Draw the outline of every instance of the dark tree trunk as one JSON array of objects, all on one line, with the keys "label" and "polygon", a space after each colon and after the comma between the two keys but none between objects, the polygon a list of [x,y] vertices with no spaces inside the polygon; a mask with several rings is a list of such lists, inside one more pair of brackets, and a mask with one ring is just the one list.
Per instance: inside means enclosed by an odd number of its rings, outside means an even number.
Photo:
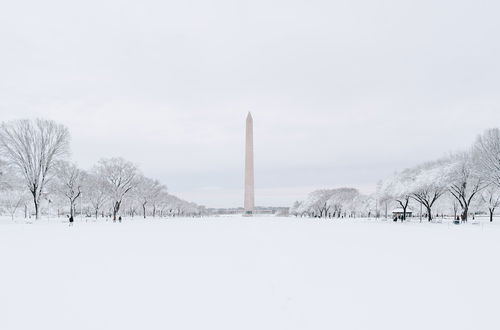
[{"label": "dark tree trunk", "polygon": [[114,204],[113,211],[113,220],[115,221],[117,220],[117,216],[116,218],[118,212],[120,208],[120,202],[116,201]]},{"label": "dark tree trunk", "polygon": [[32,191],[34,205],[35,211],[35,219],[38,220],[39,216],[39,208],[38,199],[36,193],[37,192]]},{"label": "dark tree trunk", "polygon": [[468,218],[468,206],[466,206],[465,208],[464,206],[463,212],[461,216],[463,221],[467,222]]},{"label": "dark tree trunk", "polygon": [[406,198],[404,204],[401,200],[397,200],[397,201],[400,205],[403,210],[403,216],[401,220],[401,221],[405,221],[406,219],[406,211],[408,206],[409,200],[409,198]]},{"label": "dark tree trunk", "polygon": [[38,220],[39,218],[39,205],[36,201],[34,205],[35,207],[35,219]]}]

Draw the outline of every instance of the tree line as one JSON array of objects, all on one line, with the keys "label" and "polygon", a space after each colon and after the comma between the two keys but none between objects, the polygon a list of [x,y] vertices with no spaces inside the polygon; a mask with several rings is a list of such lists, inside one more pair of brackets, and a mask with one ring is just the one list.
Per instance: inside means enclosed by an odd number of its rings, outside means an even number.
[{"label": "tree line", "polygon": [[397,207],[402,211],[402,220],[406,220],[409,208],[411,204],[421,209],[420,216],[424,215],[430,222],[438,214],[451,216],[455,219],[467,221],[471,214],[486,213],[492,222],[494,215],[500,204],[500,131],[497,127],[483,132],[470,147],[465,150],[397,172],[393,175],[379,182],[375,193],[368,195],[363,195],[353,188],[325,189],[311,192],[304,201],[294,203],[289,212],[295,216],[328,217],[363,217],[380,216],[383,212],[387,219],[390,208]]},{"label": "tree line", "polygon": [[133,163],[122,158],[103,158],[87,172],[69,161],[70,141],[70,133],[66,127],[51,120],[37,119],[5,122],[0,125],[0,202],[3,210],[13,218],[23,207],[25,218],[32,214],[38,220],[42,214],[41,205],[46,204],[48,213],[51,206],[59,214],[74,216],[79,205],[79,211],[89,216],[100,217],[109,216],[116,220],[121,213],[133,216],[140,214],[145,218],[149,215],[153,217],[159,216],[202,215],[205,211],[204,207],[183,200],[168,193],[167,187],[158,180],[146,177]]}]

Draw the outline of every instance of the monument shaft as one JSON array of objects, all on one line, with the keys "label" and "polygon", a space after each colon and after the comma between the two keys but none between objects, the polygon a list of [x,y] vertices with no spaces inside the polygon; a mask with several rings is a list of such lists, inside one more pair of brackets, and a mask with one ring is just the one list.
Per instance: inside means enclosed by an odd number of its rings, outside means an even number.
[{"label": "monument shaft", "polygon": [[246,121],[246,137],[245,160],[245,188],[244,205],[245,215],[252,215],[254,210],[254,167],[253,144],[253,118],[249,112]]}]

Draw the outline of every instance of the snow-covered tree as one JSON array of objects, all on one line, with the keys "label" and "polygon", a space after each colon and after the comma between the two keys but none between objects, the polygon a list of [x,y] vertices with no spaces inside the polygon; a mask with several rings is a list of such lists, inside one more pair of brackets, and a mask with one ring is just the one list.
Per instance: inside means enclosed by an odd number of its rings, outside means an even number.
[{"label": "snow-covered tree", "polygon": [[29,197],[28,192],[25,188],[23,179],[16,175],[16,173],[10,168],[5,165],[2,169],[2,175],[0,179],[0,204],[4,210],[8,213],[12,220],[14,220],[15,215],[28,201]]},{"label": "snow-covered tree", "polygon": [[94,170],[102,181],[103,182],[109,198],[112,204],[112,208],[113,220],[115,220],[124,199],[138,184],[137,179],[139,175],[137,167],[133,164],[121,158],[112,158],[110,159],[101,159]]},{"label": "snow-covered tree", "polygon": [[172,202],[171,202],[174,197],[166,192],[167,191],[162,191],[158,197],[154,199],[153,204],[153,216],[156,217],[156,214],[157,215],[162,218],[172,213],[172,207],[173,209]]},{"label": "snow-covered tree", "polygon": [[128,215],[133,218],[134,218],[137,213],[138,215],[138,211],[141,207],[141,205],[139,197],[136,190],[132,190],[123,200],[123,208]]},{"label": "snow-covered tree", "polygon": [[411,170],[407,169],[399,173],[394,174],[392,177],[388,178],[381,183],[381,195],[389,196],[396,201],[403,210],[403,220],[406,220],[407,209],[409,204],[410,199],[412,195],[411,186],[412,178],[412,174]]},{"label": "snow-covered tree", "polygon": [[152,209],[152,216],[155,218],[159,211],[160,214],[160,218],[164,216],[164,212],[168,206],[169,195],[166,190],[162,191],[161,191],[159,195],[152,199],[151,203]]},{"label": "snow-covered tree", "polygon": [[207,206],[201,205],[199,205],[198,208],[198,215],[201,217],[208,215],[208,211],[206,207]]},{"label": "snow-covered tree", "polygon": [[65,213],[63,210],[65,209],[67,205],[67,201],[66,197],[62,195],[55,192],[55,187],[54,189],[53,184],[51,188],[52,193],[49,198],[50,200],[50,204],[57,213],[57,217],[59,217]]},{"label": "snow-covered tree", "polygon": [[[296,216],[306,214],[315,217],[346,217],[348,214],[354,216],[359,210],[359,214],[363,214],[368,204],[363,204],[370,198],[367,196],[361,195],[357,189],[344,187],[345,188],[325,189],[316,190],[308,194],[305,200],[301,202],[296,201],[290,209],[290,213]],[[372,210],[371,210],[366,212],[371,214]]]},{"label": "snow-covered tree", "polygon": [[328,203],[328,199],[329,200],[333,193],[333,189],[320,189],[309,193],[306,199],[302,204],[306,212],[310,215],[317,217],[323,217],[323,216],[327,217],[332,205]]},{"label": "snow-covered tree", "polygon": [[447,167],[447,163],[442,160],[438,161],[430,162],[416,167],[408,171],[407,176],[408,176],[407,181],[409,185],[410,196],[415,200],[425,207],[428,219],[430,222],[432,219],[432,208],[435,203],[447,190],[446,174],[448,169]]},{"label": "snow-covered tree", "polygon": [[190,216],[193,217],[197,215],[198,215],[198,206],[196,203],[190,202],[184,202],[183,205],[182,214],[186,216]]},{"label": "snow-covered tree", "polygon": [[26,190],[22,187],[15,187],[17,188],[12,188],[8,191],[4,191],[0,193],[1,194],[0,198],[1,204],[4,210],[8,213],[12,220],[14,220],[16,213],[23,208],[27,201],[28,201],[29,197]]},{"label": "snow-covered tree", "polygon": [[467,221],[470,205],[476,195],[487,186],[487,182],[484,177],[480,172],[473,156],[471,152],[463,152],[450,157],[449,162],[447,179],[449,183],[449,192],[452,194],[459,204],[461,208],[461,219]]},{"label": "snow-covered tree", "polygon": [[186,215],[188,216],[192,215],[196,215],[200,213],[198,204],[188,202],[177,197],[163,192],[162,195],[163,197],[160,203],[158,203],[159,208],[160,212],[160,216],[162,217],[166,215],[174,216],[179,216]]},{"label": "snow-covered tree", "polygon": [[169,195],[169,197],[168,201],[171,214],[175,216],[180,216],[183,212],[182,213],[184,206],[184,201],[177,197],[172,195]]},{"label": "snow-covered tree", "polygon": [[352,201],[354,201],[360,194],[358,190],[354,188],[336,188],[338,189],[333,189],[329,191],[329,197],[327,201],[327,205],[331,211],[330,213],[334,216],[340,217],[346,215],[346,208],[350,205],[352,205]]},{"label": "snow-covered tree", "polygon": [[477,159],[478,169],[486,180],[500,188],[500,130],[497,128],[487,130],[481,135],[478,138],[474,146],[474,157]]},{"label": "snow-covered tree", "polygon": [[92,172],[86,177],[84,192],[85,190],[85,198],[87,202],[92,209],[92,212],[97,220],[100,211],[102,212],[106,203],[110,200],[107,191],[106,181],[104,181],[96,172]]},{"label": "snow-covered tree", "polygon": [[54,162],[65,157],[69,150],[69,133],[66,127],[49,120],[38,119],[33,121],[29,120],[19,120],[0,124],[0,153],[8,163],[16,167],[18,171],[25,181],[25,185],[31,193],[34,206],[36,219],[39,219],[41,198],[49,175],[53,169]]},{"label": "snow-covered tree", "polygon": [[5,181],[6,179],[6,174],[5,172],[7,167],[5,162],[0,159],[0,191],[5,188],[6,188],[7,185]]},{"label": "snow-covered tree", "polygon": [[293,205],[290,208],[289,213],[295,216],[296,217],[300,214],[300,210],[301,204],[299,201],[295,201]]},{"label": "snow-covered tree", "polygon": [[481,204],[482,204],[488,209],[490,221],[491,223],[493,220],[494,213],[497,208],[500,207],[500,188],[494,184],[490,184],[489,186],[481,191],[480,196]]},{"label": "snow-covered tree", "polygon": [[360,194],[355,196],[348,208],[352,214],[349,214],[353,217],[368,217],[377,216],[378,209],[377,208],[377,198],[373,195],[368,195]]},{"label": "snow-covered tree", "polygon": [[384,181],[379,181],[377,184],[377,189],[375,195],[376,199],[383,209],[384,215],[384,216],[387,220],[388,217],[389,207],[391,207],[394,201],[394,200],[388,193],[384,188],[385,188],[384,183]]},{"label": "snow-covered tree", "polygon": [[[140,203],[143,212],[143,216],[145,219],[147,215],[146,208],[148,205],[152,205],[155,208],[158,198],[164,190],[165,192],[167,188],[158,181],[159,180],[155,180],[142,176],[140,176],[138,180],[138,186],[137,184],[136,194]],[[154,213],[157,211],[155,210],[152,212]]]},{"label": "snow-covered tree", "polygon": [[70,163],[66,161],[58,161],[55,167],[55,176],[53,185],[55,190],[68,201],[69,204],[70,216],[74,218],[76,201],[82,196],[82,192],[84,188],[87,177],[86,173],[75,164]]}]

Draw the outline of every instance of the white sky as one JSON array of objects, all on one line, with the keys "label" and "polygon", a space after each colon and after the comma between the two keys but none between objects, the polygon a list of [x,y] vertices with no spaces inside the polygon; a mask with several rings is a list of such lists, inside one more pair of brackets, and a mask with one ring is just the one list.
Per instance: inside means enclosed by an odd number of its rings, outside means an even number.
[{"label": "white sky", "polygon": [[71,130],[73,159],[86,169],[102,157],[122,156],[139,165],[145,174],[162,180],[179,196],[211,207],[240,206],[243,201],[244,130],[246,112],[252,111],[255,128],[256,204],[261,205],[288,205],[314,188],[351,185],[369,193],[379,179],[395,171],[467,146],[483,129],[500,125],[500,3],[496,1],[404,1],[346,1],[88,1],[16,1],[0,2],[0,120],[45,117],[64,123]]}]

